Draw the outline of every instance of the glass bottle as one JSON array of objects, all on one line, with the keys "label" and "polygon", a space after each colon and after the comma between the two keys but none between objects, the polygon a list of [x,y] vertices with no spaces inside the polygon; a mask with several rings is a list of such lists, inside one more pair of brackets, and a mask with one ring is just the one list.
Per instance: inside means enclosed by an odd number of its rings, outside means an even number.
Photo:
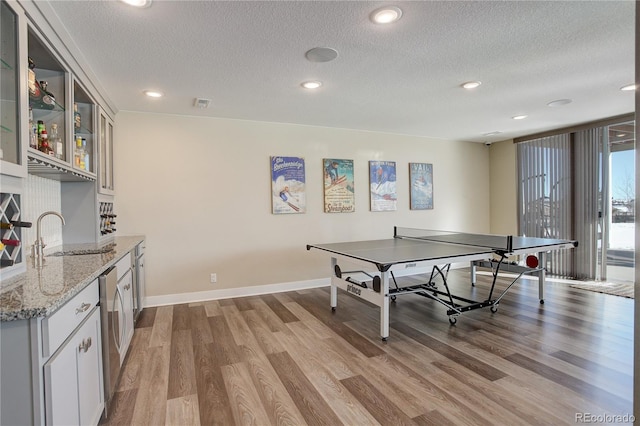
[{"label": "glass bottle", "polygon": [[77,168],[79,168],[83,169],[84,167],[82,163],[84,162],[84,154],[83,149],[82,140],[81,136],[76,138],[76,143],[74,153],[74,163]]},{"label": "glass bottle", "polygon": [[81,128],[81,115],[78,110],[78,106],[77,103],[74,103],[74,128],[77,133]]},{"label": "glass bottle", "polygon": [[37,149],[38,147],[38,135],[36,122],[34,122],[33,111],[31,105],[29,108],[29,146],[32,148]]},{"label": "glass bottle", "polygon": [[54,150],[55,157],[59,159],[64,159],[64,152],[62,140],[58,134],[58,127],[55,123],[51,125],[51,134],[49,138],[49,143],[50,147]]},{"label": "glass bottle", "polygon": [[41,131],[39,147],[40,151],[48,155],[52,155],[53,157],[54,153],[53,150],[49,144],[48,135],[46,130]]},{"label": "glass bottle", "polygon": [[52,93],[48,91],[48,83],[45,81],[40,81],[40,86],[42,93],[42,99],[43,107],[47,109],[54,109],[55,107],[55,97]]},{"label": "glass bottle", "polygon": [[29,94],[32,98],[37,96],[37,90],[36,75],[34,70],[35,66],[35,64],[32,58],[28,56],[28,80]]},{"label": "glass bottle", "polygon": [[86,139],[83,138],[82,140],[84,156],[83,161],[83,169],[87,171],[90,171],[90,163],[89,152],[87,149],[86,143]]}]

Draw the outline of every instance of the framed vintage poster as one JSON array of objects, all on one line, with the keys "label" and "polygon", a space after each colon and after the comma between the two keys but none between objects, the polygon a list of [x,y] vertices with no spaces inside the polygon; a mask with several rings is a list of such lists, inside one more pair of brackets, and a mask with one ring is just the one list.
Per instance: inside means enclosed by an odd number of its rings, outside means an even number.
[{"label": "framed vintage poster", "polygon": [[370,191],[370,199],[371,211],[395,211],[397,206],[396,177],[396,163],[393,161],[369,161]]},{"label": "framed vintage poster", "polygon": [[342,213],[355,211],[354,176],[354,165],[353,160],[337,159],[323,159],[324,185],[324,211],[327,213]]},{"label": "framed vintage poster", "polygon": [[272,214],[306,213],[306,199],[305,184],[306,180],[305,171],[305,163],[304,158],[296,157],[292,157],[272,156],[271,161],[272,201]]},{"label": "framed vintage poster", "polygon": [[410,200],[410,210],[424,210],[433,209],[433,169],[432,164],[424,163],[409,163]]}]

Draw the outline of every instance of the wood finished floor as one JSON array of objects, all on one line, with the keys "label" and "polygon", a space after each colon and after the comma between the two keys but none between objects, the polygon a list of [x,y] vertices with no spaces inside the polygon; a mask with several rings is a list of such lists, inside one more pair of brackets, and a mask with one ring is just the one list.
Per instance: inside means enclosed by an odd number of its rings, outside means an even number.
[{"label": "wood finished floor", "polygon": [[[577,412],[595,415],[619,415],[632,414],[633,300],[570,288],[567,284],[547,283],[545,305],[538,304],[537,282],[524,280],[509,292],[494,315],[486,308],[461,315],[455,326],[450,326],[443,306],[418,295],[403,296],[390,306],[391,324],[389,341],[383,342],[379,336],[379,309],[340,291],[337,312],[329,309],[329,288],[145,309],[138,323],[107,425],[449,425],[548,425],[575,424]],[[478,286],[470,287],[468,270],[455,270],[448,276],[458,293],[480,298],[488,292],[488,278],[480,276]]]}]

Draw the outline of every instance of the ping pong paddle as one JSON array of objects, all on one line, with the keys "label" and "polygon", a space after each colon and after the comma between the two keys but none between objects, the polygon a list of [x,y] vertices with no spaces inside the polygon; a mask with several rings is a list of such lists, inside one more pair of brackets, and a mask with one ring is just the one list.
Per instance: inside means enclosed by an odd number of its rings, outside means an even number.
[{"label": "ping pong paddle", "polygon": [[527,267],[532,268],[537,268],[539,264],[538,258],[537,257],[533,255],[529,255],[526,259],[526,263]]}]

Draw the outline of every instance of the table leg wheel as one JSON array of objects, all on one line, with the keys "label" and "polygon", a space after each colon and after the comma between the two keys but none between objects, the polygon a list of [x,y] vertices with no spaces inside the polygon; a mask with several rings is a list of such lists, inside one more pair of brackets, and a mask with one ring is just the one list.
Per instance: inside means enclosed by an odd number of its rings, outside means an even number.
[{"label": "table leg wheel", "polygon": [[544,300],[540,300],[540,304],[544,304]]},{"label": "table leg wheel", "polygon": [[394,302],[396,301],[397,296],[394,295],[390,297],[391,301]]},{"label": "table leg wheel", "polygon": [[331,307],[332,312],[333,311],[336,311],[336,307]]},{"label": "table leg wheel", "polygon": [[455,325],[457,321],[457,318],[452,316],[450,316],[449,319],[449,321],[451,325]]},{"label": "table leg wheel", "polygon": [[388,338],[386,337],[382,337],[381,340],[385,342],[386,342]]},{"label": "table leg wheel", "polygon": [[494,305],[490,307],[490,311],[493,313],[496,313],[498,311],[498,307]]}]

